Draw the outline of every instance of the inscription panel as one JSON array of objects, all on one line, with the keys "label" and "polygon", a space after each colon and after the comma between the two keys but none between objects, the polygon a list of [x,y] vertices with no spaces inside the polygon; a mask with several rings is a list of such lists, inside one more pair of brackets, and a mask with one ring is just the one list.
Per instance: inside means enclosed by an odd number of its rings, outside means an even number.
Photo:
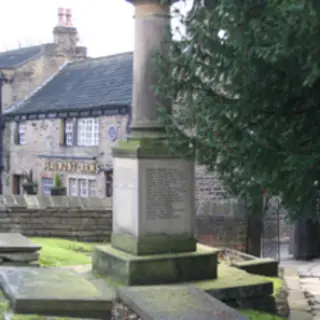
[{"label": "inscription panel", "polygon": [[141,236],[148,235],[193,235],[194,227],[194,164],[181,159],[140,159],[139,170],[140,187],[139,204],[140,223],[139,228],[139,233]]},{"label": "inscription panel", "polygon": [[188,180],[184,171],[178,168],[146,168],[146,190],[147,188],[146,202],[147,220],[172,219],[177,219],[184,215],[185,211],[185,197],[187,190]]}]

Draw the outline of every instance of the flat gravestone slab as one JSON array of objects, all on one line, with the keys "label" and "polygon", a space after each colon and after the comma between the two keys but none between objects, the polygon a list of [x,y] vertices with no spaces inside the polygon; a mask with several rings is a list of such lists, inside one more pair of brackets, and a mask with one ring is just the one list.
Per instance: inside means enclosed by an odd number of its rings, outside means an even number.
[{"label": "flat gravestone slab", "polygon": [[9,253],[1,253],[0,251],[0,258],[7,261],[20,262],[27,262],[38,261],[40,256],[39,252],[27,252],[19,253],[21,252]]},{"label": "flat gravestone slab", "polygon": [[18,252],[22,253],[27,252],[33,252],[37,251],[41,249],[41,247],[22,235],[18,233],[0,233],[0,253],[9,253]]},{"label": "flat gravestone slab", "polygon": [[10,301],[13,312],[17,314],[33,314],[51,316],[61,316],[70,317],[107,319],[110,317],[114,295],[113,291],[104,291],[103,297],[96,287],[83,277],[72,270],[59,268],[39,268],[21,267],[17,268],[7,267],[0,267],[0,286],[8,300]]},{"label": "flat gravestone slab", "polygon": [[160,286],[138,287],[124,287],[118,289],[119,297],[136,313],[144,320],[218,320],[248,320],[245,316],[241,315],[238,311],[230,307],[206,293],[193,286],[184,285],[178,286]]}]

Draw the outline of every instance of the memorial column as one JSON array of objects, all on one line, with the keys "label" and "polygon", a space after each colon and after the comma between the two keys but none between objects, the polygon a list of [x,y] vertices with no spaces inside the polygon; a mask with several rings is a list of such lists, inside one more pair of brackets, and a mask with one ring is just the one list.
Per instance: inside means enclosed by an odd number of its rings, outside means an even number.
[{"label": "memorial column", "polygon": [[135,6],[135,44],[133,62],[132,132],[128,140],[119,141],[113,149],[113,221],[111,243],[96,248],[93,253],[93,270],[130,285],[158,284],[178,282],[197,281],[217,278],[217,250],[197,245],[194,235],[195,217],[194,190],[194,162],[192,156],[189,160],[183,159],[177,152],[173,153],[167,148],[170,137],[166,137],[165,132],[157,120],[157,106],[159,97],[154,94],[153,86],[157,84],[158,74],[153,65],[153,54],[158,48],[164,53],[166,49],[163,44],[164,37],[169,34],[167,29],[170,21],[170,1],[158,0],[127,0]]},{"label": "memorial column", "polygon": [[[155,51],[159,50],[165,54],[167,50],[165,43],[166,38],[171,36],[167,29],[170,27],[170,2],[175,2],[168,0],[126,0],[134,5],[135,9],[134,17],[135,19],[134,33],[135,39],[134,44],[133,85],[131,137],[150,137],[150,133],[161,132],[162,128],[157,121],[157,106],[159,97],[155,96],[153,86],[157,84],[158,72],[154,67],[153,63]],[[166,107],[170,108],[170,104]]]},{"label": "memorial column", "polygon": [[139,255],[175,252],[186,252],[195,251],[196,243],[194,236],[194,161],[187,161],[169,152],[166,142],[165,131],[159,123],[157,117],[157,107],[159,102],[159,96],[155,95],[154,90],[160,72],[154,68],[154,55],[158,50],[164,55],[167,49],[164,45],[165,37],[170,36],[170,4],[174,1],[152,0],[127,0],[135,6],[135,42],[133,64],[133,90],[131,135],[128,141],[120,141],[113,151],[114,182],[113,205],[113,222],[112,247]]}]

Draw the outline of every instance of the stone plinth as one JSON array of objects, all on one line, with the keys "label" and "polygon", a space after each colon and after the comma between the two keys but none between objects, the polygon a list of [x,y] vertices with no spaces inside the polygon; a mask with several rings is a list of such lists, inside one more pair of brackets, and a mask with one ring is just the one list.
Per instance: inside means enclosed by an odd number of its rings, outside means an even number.
[{"label": "stone plinth", "polygon": [[110,245],[105,245],[96,247],[93,253],[92,265],[95,272],[109,277],[127,285],[165,284],[166,283],[180,283],[190,281],[199,281],[217,278],[217,258],[219,251],[210,247],[197,244],[197,251],[187,253],[147,255],[143,256],[139,256],[115,249]]},{"label": "stone plinth", "polygon": [[153,156],[139,154],[139,146],[134,142],[128,142],[125,149],[120,147],[114,150],[115,154],[113,166],[114,171],[113,224],[112,246],[116,248],[133,254],[144,255],[167,253],[190,252],[196,250],[196,242],[194,238],[194,228],[195,224],[194,217],[194,163],[181,159],[170,157],[154,149]]}]

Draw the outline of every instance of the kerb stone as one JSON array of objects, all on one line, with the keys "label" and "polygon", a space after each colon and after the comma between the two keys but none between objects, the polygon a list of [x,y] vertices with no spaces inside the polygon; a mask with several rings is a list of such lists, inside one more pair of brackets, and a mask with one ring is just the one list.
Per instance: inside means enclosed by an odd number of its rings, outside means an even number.
[{"label": "kerb stone", "polygon": [[160,286],[119,288],[118,293],[121,300],[144,320],[196,320],[247,320],[247,318],[234,309],[193,286],[182,285],[180,286]]},{"label": "kerb stone", "polygon": [[89,318],[110,319],[112,304],[114,297],[113,291],[104,290],[103,297],[97,288],[83,277],[72,270],[55,268],[37,268],[21,267],[17,268],[7,267],[0,267],[0,286],[12,307],[12,311],[17,314],[35,314],[49,316],[61,316],[70,317]]}]

